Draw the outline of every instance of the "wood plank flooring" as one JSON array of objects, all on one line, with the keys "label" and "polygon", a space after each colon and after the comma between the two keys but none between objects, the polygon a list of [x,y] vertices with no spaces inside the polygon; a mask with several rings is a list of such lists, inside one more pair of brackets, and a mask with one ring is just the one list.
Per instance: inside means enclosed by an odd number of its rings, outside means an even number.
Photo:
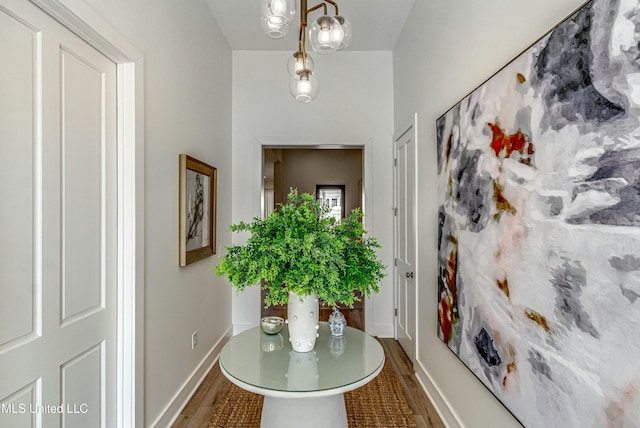
[{"label": "wood plank flooring", "polygon": [[[445,426],[414,375],[411,362],[397,341],[393,339],[379,339],[398,377],[408,404],[411,409],[418,428],[445,428]],[[224,395],[230,384],[220,370],[217,362],[205,378],[172,427],[177,428],[201,428],[206,427],[216,405]]]}]

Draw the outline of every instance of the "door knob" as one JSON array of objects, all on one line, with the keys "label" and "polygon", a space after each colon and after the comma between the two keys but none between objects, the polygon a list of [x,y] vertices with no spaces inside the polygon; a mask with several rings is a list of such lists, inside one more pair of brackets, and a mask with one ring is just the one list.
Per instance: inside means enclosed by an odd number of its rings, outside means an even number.
[{"label": "door knob", "polygon": [[414,273],[412,272],[407,272],[406,274],[406,278],[412,278],[414,277]]}]

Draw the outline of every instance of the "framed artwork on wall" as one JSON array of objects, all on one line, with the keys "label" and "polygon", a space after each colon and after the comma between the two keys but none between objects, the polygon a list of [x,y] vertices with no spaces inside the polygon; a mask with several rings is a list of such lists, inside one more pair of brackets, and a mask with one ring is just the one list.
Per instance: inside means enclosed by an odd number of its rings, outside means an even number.
[{"label": "framed artwork on wall", "polygon": [[640,5],[637,0],[591,0],[440,117],[436,122],[439,220],[438,247],[438,337],[525,427],[640,426],[640,257],[640,35]]},{"label": "framed artwork on wall", "polygon": [[217,181],[217,169],[201,161],[184,154],[180,154],[179,183],[179,265],[184,266],[215,254],[216,242],[216,203]]}]

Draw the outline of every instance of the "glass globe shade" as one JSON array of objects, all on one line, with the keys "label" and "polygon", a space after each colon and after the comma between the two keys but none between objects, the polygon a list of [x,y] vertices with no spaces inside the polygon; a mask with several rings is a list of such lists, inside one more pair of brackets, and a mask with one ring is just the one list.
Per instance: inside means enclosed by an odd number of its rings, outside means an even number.
[{"label": "glass globe shade", "polygon": [[288,34],[289,28],[289,24],[279,25],[274,24],[269,21],[266,17],[261,17],[261,25],[267,36],[272,39],[280,39],[284,37]]},{"label": "glass globe shade", "polygon": [[344,34],[343,35],[342,41],[336,50],[342,50],[347,47],[350,42],[352,36],[352,32],[351,25],[349,20],[341,16],[337,16],[335,17],[341,25]]},{"label": "glass globe shade", "polygon": [[261,0],[262,6],[262,15],[271,25],[278,26],[282,26],[288,24],[293,18],[295,16],[296,10],[295,0]]},{"label": "glass globe shade", "polygon": [[289,86],[292,96],[299,102],[304,103],[308,103],[312,101],[317,97],[319,88],[319,83],[311,71],[307,70],[302,70],[291,77]]},{"label": "glass globe shade", "polygon": [[303,64],[302,52],[298,51],[289,56],[287,63],[287,69],[290,75],[292,76],[305,68],[310,71],[314,71],[314,62],[310,55],[306,54],[306,68]]},{"label": "glass globe shade", "polygon": [[344,39],[345,34],[340,23],[335,17],[325,15],[318,18],[314,23],[309,30],[309,40],[314,51],[323,54],[330,54],[336,51]]}]

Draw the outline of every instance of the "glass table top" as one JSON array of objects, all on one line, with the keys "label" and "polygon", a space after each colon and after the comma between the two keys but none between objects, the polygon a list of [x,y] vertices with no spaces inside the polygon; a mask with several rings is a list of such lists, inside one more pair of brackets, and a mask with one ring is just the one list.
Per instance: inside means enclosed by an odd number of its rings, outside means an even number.
[{"label": "glass table top", "polygon": [[330,335],[327,322],[321,322],[317,341],[313,351],[305,353],[294,352],[290,346],[287,324],[277,335],[266,335],[259,326],[232,337],[222,350],[219,361],[223,370],[236,380],[259,389],[284,392],[306,392],[339,389],[349,390],[358,386],[348,387],[363,381],[381,369],[384,362],[384,352],[378,341],[371,336],[357,329],[346,327],[344,336],[336,337]]}]

